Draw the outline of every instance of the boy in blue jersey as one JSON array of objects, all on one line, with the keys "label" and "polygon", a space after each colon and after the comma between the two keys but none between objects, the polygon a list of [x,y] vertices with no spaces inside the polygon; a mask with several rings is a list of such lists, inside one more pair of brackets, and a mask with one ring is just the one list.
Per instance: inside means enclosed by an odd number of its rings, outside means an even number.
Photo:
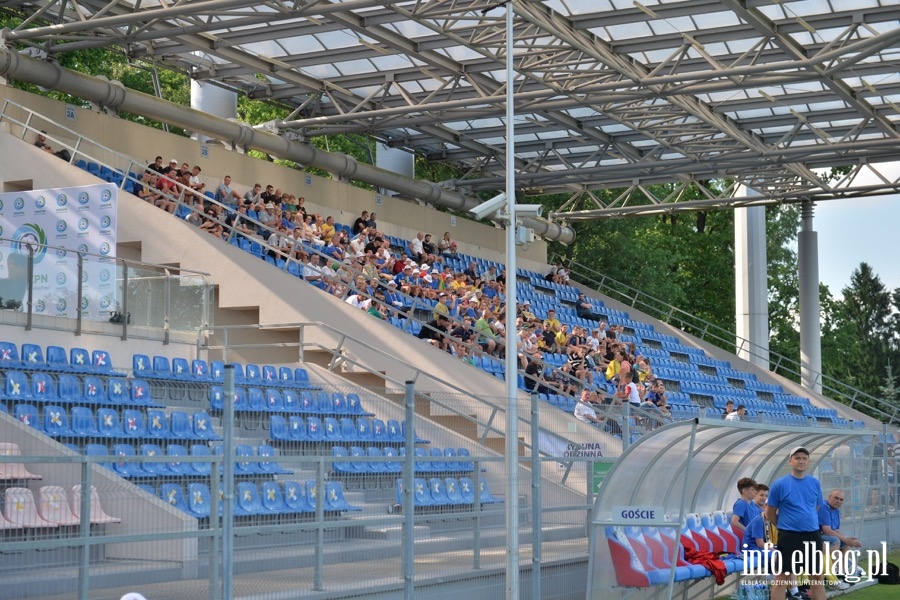
[{"label": "boy in blue jersey", "polygon": [[754,509],[754,499],[757,493],[756,483],[752,478],[744,477],[737,482],[737,486],[740,496],[733,506],[731,521],[732,529],[737,536],[741,537],[750,521],[759,512]]},{"label": "boy in blue jersey", "polygon": [[810,463],[809,451],[801,445],[792,449],[789,455],[790,473],[778,479],[772,484],[764,513],[765,519],[777,525],[777,552],[781,557],[782,572],[775,576],[771,590],[770,600],[784,600],[787,586],[797,585],[793,577],[806,572],[811,580],[810,595],[812,600],[825,600],[826,596],[823,577],[824,566],[821,560],[811,561],[819,564],[806,564],[804,556],[811,556],[814,550],[822,551],[822,543],[817,508],[825,503],[819,481],[815,478],[807,475]]}]

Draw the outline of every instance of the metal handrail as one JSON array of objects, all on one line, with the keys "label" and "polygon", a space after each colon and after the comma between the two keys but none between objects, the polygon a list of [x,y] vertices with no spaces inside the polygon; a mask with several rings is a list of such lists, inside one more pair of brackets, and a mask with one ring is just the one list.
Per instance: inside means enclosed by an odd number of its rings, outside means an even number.
[{"label": "metal handrail", "polygon": [[[736,343],[739,350],[748,352],[751,356],[767,359],[773,372],[782,371],[799,380],[801,366],[799,361],[771,351],[761,352],[762,348],[748,340],[739,337],[726,329],[687,312],[666,302],[574,261],[568,261],[571,275],[597,291],[643,312],[702,340],[707,341],[730,352]],[[822,385],[823,392],[852,408],[860,406],[878,415],[889,425],[900,424],[900,408],[874,397],[832,377],[819,373],[817,377]],[[565,259],[556,253],[550,259],[550,263]]]}]

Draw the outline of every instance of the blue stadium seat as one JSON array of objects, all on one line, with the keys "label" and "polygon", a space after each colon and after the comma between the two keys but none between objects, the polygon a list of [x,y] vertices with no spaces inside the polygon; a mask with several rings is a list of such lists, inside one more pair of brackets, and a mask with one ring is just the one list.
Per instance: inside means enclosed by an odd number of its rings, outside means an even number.
[{"label": "blue stadium seat", "polygon": [[3,399],[15,401],[30,400],[32,397],[27,376],[23,372],[17,371],[7,371],[5,381],[3,393]]},{"label": "blue stadium seat", "polygon": [[152,363],[150,357],[146,355],[137,353],[133,354],[132,365],[132,369],[134,377],[148,378],[153,377]]},{"label": "blue stadium seat", "polygon": [[173,438],[167,416],[162,410],[156,409],[147,410],[147,417],[146,421],[148,437],[162,439],[164,440]]},{"label": "blue stadium seat", "polygon": [[296,512],[285,504],[284,497],[281,490],[281,486],[276,481],[267,481],[262,483],[260,490],[261,494],[261,500],[263,508],[267,511],[273,514],[290,514]]},{"label": "blue stadium seat", "polygon": [[[199,461],[197,462],[192,462],[191,467],[196,475],[204,476],[208,476],[211,474],[212,462],[207,462]],[[191,446],[190,453],[191,457],[211,457],[211,452],[209,446],[204,444],[195,444]]]},{"label": "blue stadium seat", "polygon": [[[124,461],[118,461],[113,464],[113,469],[121,476],[127,478],[143,478],[156,476],[155,475],[143,469],[140,463]],[[114,444],[112,454],[117,457],[132,457],[136,456],[134,447],[129,444]]]},{"label": "blue stadium seat", "polygon": [[129,438],[138,439],[148,437],[148,434],[143,413],[137,410],[131,409],[125,409],[122,414],[122,431],[125,438]]},{"label": "blue stadium seat", "polygon": [[159,497],[173,507],[190,514],[190,511],[185,500],[182,486],[177,484],[169,483],[165,483],[160,486],[159,493]]},{"label": "blue stadium seat", "polygon": [[97,418],[97,427],[101,436],[110,439],[114,439],[123,437],[118,411],[111,408],[99,407],[96,412]]},{"label": "blue stadium seat", "polygon": [[45,433],[50,436],[58,438],[63,437],[77,437],[70,427],[67,411],[61,406],[47,404],[43,409],[43,428]]},{"label": "blue stadium seat", "polygon": [[110,400],[106,392],[106,388],[102,380],[96,376],[85,376],[83,383],[83,392],[82,396],[85,402],[93,404],[109,404]]},{"label": "blue stadium seat", "polygon": [[59,399],[56,391],[56,387],[53,379],[49,374],[38,372],[32,374],[32,396],[35,401],[44,402],[57,402]]},{"label": "blue stadium seat", "polygon": [[15,344],[3,341],[4,342],[0,342],[0,364],[5,369],[15,369],[21,367],[21,362],[19,358],[18,348]]},{"label": "blue stadium seat", "polygon": [[187,512],[196,518],[200,519],[209,518],[211,511],[211,498],[208,485],[201,483],[190,483],[188,487],[187,508]]},{"label": "blue stadium seat", "polygon": [[183,411],[172,411],[169,416],[170,439],[179,440],[189,440],[194,439],[189,415]]},{"label": "blue stadium seat", "polygon": [[34,370],[46,369],[47,365],[44,359],[41,346],[29,343],[23,343],[21,347],[21,360],[24,368]]},{"label": "blue stadium seat", "polygon": [[69,362],[66,350],[59,346],[52,345],[47,347],[47,366],[49,370],[60,372],[74,372],[69,363]]},{"label": "blue stadium seat", "polygon": [[343,491],[343,487],[340,481],[327,481],[325,489],[326,495],[326,508],[338,511],[362,511],[361,507],[350,505],[346,500]]},{"label": "blue stadium seat", "polygon": [[269,430],[270,439],[274,441],[285,442],[293,441],[287,422],[284,416],[280,415],[271,415],[269,421],[270,425]]},{"label": "blue stadium seat", "polygon": [[92,438],[96,438],[101,435],[97,427],[95,416],[92,410],[88,407],[78,406],[74,406],[71,410],[71,427],[76,436]]},{"label": "blue stadium seat", "polygon": [[107,387],[108,399],[112,404],[121,405],[129,403],[129,400],[127,384],[125,379],[118,377],[110,377],[107,383]]},{"label": "blue stadium seat", "polygon": [[61,374],[58,379],[59,385],[58,393],[60,402],[67,403],[81,403],[85,401],[81,392],[81,384],[76,376],[72,374]]},{"label": "blue stadium seat", "polygon": [[305,417],[295,415],[289,416],[288,425],[289,433],[291,437],[292,441],[297,441],[302,442],[309,441],[307,423]]},{"label": "blue stadium seat", "polygon": [[[146,462],[141,465],[143,469],[149,473],[161,476],[168,476],[173,474],[169,467],[168,461],[162,461],[158,462]],[[141,456],[150,457],[159,457],[161,458],[166,456],[159,445],[146,443],[140,445],[140,452]]]},{"label": "blue stadium seat", "polygon": [[27,404],[18,404],[14,406],[13,413],[14,418],[24,424],[30,426],[39,431],[43,431],[43,426],[39,418],[37,409],[35,406]]},{"label": "blue stadium seat", "polygon": [[255,516],[269,513],[262,505],[257,486],[253,483],[249,482],[241,482],[237,484],[237,490],[235,496],[234,510],[235,516]]},{"label": "blue stadium seat", "polygon": [[204,411],[197,411],[192,416],[192,427],[194,439],[217,441],[223,438],[216,433],[213,427],[212,420],[208,413]]},{"label": "blue stadium seat", "polygon": [[298,513],[307,512],[312,512],[316,509],[310,504],[307,493],[307,489],[306,485],[295,481],[283,481],[284,491],[284,500],[287,507]]},{"label": "blue stadium seat", "polygon": [[94,350],[92,353],[92,359],[91,361],[95,372],[106,375],[122,376],[123,374],[116,372],[113,366],[111,358],[108,351],[104,350]]},{"label": "blue stadium seat", "polygon": [[187,450],[183,445],[169,443],[166,448],[166,455],[169,459],[168,466],[169,471],[174,475],[179,476],[183,476],[194,475],[193,469],[189,463],[183,462],[179,458],[187,456]]},{"label": "blue stadium seat", "polygon": [[276,461],[278,454],[275,448],[267,444],[260,444],[257,449],[258,465],[259,471],[264,474],[278,475],[279,474],[292,474],[293,470],[285,469]]}]

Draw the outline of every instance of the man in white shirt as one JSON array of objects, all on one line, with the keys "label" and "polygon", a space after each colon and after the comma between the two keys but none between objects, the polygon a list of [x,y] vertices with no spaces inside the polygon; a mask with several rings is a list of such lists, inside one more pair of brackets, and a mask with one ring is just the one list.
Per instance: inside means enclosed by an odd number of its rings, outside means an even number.
[{"label": "man in white shirt", "polygon": [[424,234],[420,231],[415,238],[409,242],[408,246],[410,251],[411,256],[415,262],[420,263],[424,262],[424,252],[422,242],[424,238]]},{"label": "man in white shirt", "polygon": [[581,421],[596,424],[603,424],[604,418],[598,416],[595,410],[589,404],[593,403],[596,398],[588,389],[583,389],[581,395],[580,402],[577,403],[573,412],[574,416]]},{"label": "man in white shirt", "polygon": [[368,298],[366,294],[362,293],[357,293],[349,296],[345,299],[345,303],[362,310],[368,310],[368,309],[372,302],[371,298]]}]

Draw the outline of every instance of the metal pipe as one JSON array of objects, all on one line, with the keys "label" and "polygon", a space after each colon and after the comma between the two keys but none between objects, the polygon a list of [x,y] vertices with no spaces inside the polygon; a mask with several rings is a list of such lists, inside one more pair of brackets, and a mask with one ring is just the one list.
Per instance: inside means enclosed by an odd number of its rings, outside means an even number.
[{"label": "metal pipe", "polygon": [[222,564],[222,600],[229,600],[233,597],[234,555],[234,538],[233,533],[234,521],[234,477],[235,457],[234,453],[235,419],[235,364],[226,364],[224,368],[223,415],[223,483],[223,517],[222,537],[223,541]]},{"label": "metal pipe", "polygon": [[402,501],[401,509],[404,517],[403,522],[403,564],[404,600],[412,600],[414,596],[415,517],[414,504],[415,435],[413,424],[415,417],[415,386],[413,381],[405,381],[405,421],[406,425],[404,437],[405,457],[403,464]]},{"label": "metal pipe", "polygon": [[[480,204],[480,199],[443,188],[436,183],[412,179],[370,165],[358,163],[354,158],[343,154],[322,151],[309,144],[290,141],[272,133],[257,130],[250,126],[218,117],[125,88],[121,83],[68,70],[57,65],[21,55],[11,48],[0,46],[0,75],[70,94],[115,110],[133,113],[174,125],[245,148],[251,148],[307,166],[314,167],[333,173],[339,178],[354,179],[381,188],[390,189],[426,202],[464,212]],[[547,240],[571,244],[576,237],[573,229],[539,219],[527,218],[522,220],[525,225]]]}]

